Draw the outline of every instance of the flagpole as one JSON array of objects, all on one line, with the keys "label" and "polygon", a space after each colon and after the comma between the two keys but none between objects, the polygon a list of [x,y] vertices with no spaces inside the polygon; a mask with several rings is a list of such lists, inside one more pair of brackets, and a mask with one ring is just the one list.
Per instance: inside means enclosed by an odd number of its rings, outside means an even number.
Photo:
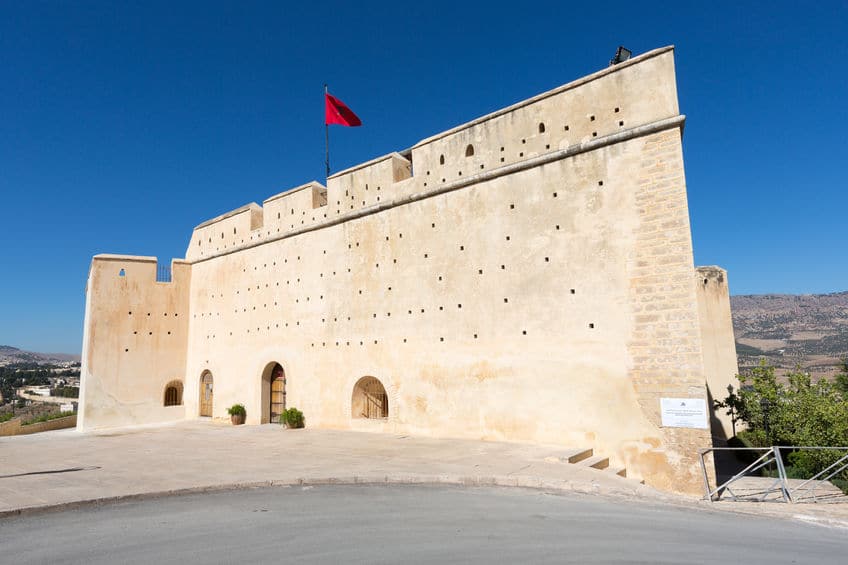
[{"label": "flagpole", "polygon": [[327,124],[326,115],[326,96],[328,93],[328,86],[325,82],[324,86],[325,102],[325,157],[326,173],[327,181],[330,174],[329,145],[329,124]]}]

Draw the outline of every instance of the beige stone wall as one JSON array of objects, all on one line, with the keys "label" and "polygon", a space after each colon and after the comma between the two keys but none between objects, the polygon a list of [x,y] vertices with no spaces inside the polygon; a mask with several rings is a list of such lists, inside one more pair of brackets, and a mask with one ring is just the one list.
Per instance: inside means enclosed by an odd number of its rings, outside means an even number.
[{"label": "beige stone wall", "polygon": [[0,437],[6,436],[25,435],[74,427],[77,425],[77,415],[75,415],[27,425],[22,425],[23,418],[16,418],[7,422],[0,423]]},{"label": "beige stone wall", "polygon": [[[106,319],[124,335],[131,328],[118,313],[130,307],[114,289],[114,274],[95,260],[89,294],[90,357],[100,363],[96,371],[99,397],[83,386],[88,406],[98,405],[97,423],[119,421],[99,406],[134,404],[159,419],[149,396],[181,369],[185,377],[185,418],[199,417],[201,375],[208,370],[214,377],[213,417],[225,420],[228,405],[245,403],[248,424],[268,421],[269,365],[280,362],[287,376],[287,405],[303,409],[309,426],[378,430],[429,435],[532,441],[569,446],[591,446],[655,485],[676,490],[700,490],[696,453],[711,442],[707,430],[661,428],[658,399],[665,396],[706,398],[704,359],[690,237],[672,52],[663,48],[425,140],[402,154],[394,153],[332,176],[326,189],[314,182],[198,225],[189,244],[185,276],[166,293],[139,296],[143,305],[173,297],[187,321],[182,352],[168,349],[166,368],[144,375],[140,359],[121,365],[123,343],[93,331]],[[367,375],[381,380],[389,400],[389,418],[375,421],[361,420],[351,402],[355,382]],[[127,397],[114,398],[115,389],[128,391]],[[152,343],[144,355],[160,355]]]},{"label": "beige stone wall", "polygon": [[[730,305],[729,285],[726,271],[716,266],[696,268],[695,277],[695,287],[697,292],[701,335],[703,347],[704,369],[709,399],[724,400],[728,393],[727,387],[731,385],[738,389],[738,368]],[[712,415],[711,426],[713,438],[716,443],[721,444],[734,435],[732,420],[725,410],[718,410]]]},{"label": "beige stone wall", "polygon": [[82,358],[80,400],[78,426],[80,430],[185,419],[184,406],[164,407],[164,385],[173,380],[183,381],[186,361],[189,311],[189,292],[191,265],[182,261],[172,262],[172,283],[156,282],[156,258],[99,255],[93,258],[86,289],[87,301]]}]

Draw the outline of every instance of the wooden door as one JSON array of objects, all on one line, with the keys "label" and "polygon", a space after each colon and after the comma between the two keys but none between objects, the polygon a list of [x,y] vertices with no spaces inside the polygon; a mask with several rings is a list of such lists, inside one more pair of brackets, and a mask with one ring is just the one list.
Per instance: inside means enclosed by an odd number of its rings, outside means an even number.
[{"label": "wooden door", "polygon": [[279,423],[281,414],[285,411],[285,379],[283,375],[275,376],[275,377],[271,384],[271,392],[270,421],[274,423]]},{"label": "wooden door", "polygon": [[200,395],[200,416],[211,417],[213,412],[213,379],[212,374],[207,372],[203,374],[201,378]]}]

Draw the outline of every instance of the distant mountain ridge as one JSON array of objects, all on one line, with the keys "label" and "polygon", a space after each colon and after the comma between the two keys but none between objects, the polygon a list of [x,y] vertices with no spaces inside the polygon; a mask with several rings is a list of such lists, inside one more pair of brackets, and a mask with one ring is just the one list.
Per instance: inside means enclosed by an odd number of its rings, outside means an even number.
[{"label": "distant mountain ridge", "polygon": [[12,346],[4,345],[0,345],[0,365],[7,365],[17,363],[32,363],[43,364],[73,362],[80,362],[80,354],[52,353],[45,353],[26,351]]},{"label": "distant mountain ridge", "polygon": [[848,291],[825,294],[795,295],[778,294],[732,296],[730,300],[740,368],[752,366],[759,362],[759,358],[766,358],[769,363],[786,371],[798,366],[816,376],[829,375],[836,371],[842,359],[848,358]]}]

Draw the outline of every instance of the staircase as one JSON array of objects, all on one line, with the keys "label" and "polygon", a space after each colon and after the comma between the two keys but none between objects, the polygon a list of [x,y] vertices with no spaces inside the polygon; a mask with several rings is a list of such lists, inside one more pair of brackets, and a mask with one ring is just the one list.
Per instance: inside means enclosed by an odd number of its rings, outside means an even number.
[{"label": "staircase", "polygon": [[610,467],[609,462],[609,458],[599,455],[594,455],[594,450],[591,448],[577,448],[568,450],[557,456],[547,458],[548,461],[559,462],[579,465],[584,467],[596,469],[600,471],[611,473],[622,477],[626,477],[626,467]]}]

